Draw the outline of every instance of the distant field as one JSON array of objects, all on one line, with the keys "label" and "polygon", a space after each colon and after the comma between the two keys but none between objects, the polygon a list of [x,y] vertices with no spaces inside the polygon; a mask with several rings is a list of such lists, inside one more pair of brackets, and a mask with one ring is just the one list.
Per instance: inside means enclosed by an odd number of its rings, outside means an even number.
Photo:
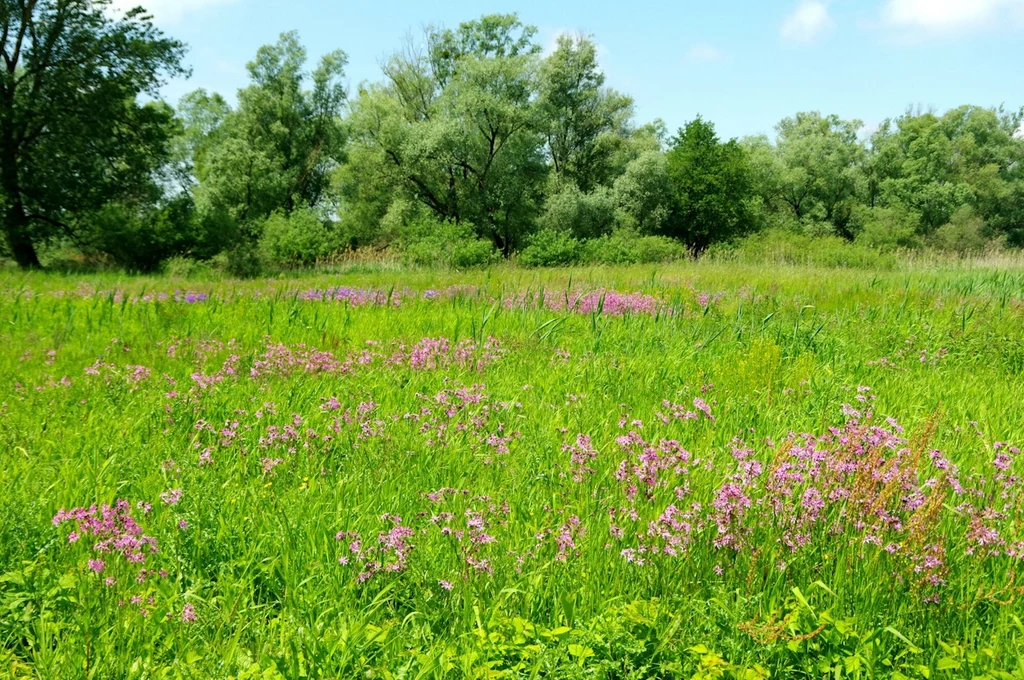
[{"label": "distant field", "polygon": [[398,271],[241,282],[3,274],[0,282],[0,677],[21,678],[1024,678],[1024,417],[1024,269],[923,268],[874,274],[863,270],[681,263],[663,267],[458,273]]}]

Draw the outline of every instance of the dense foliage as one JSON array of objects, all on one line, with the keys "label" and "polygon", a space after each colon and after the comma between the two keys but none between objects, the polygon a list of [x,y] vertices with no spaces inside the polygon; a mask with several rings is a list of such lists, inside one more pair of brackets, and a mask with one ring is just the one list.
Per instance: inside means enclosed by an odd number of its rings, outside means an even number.
[{"label": "dense foliage", "polygon": [[[168,76],[180,74],[183,47],[154,29],[142,12],[114,13],[106,0],[3,0],[0,11],[5,69],[0,69],[0,193],[7,254],[25,268],[71,253],[94,262],[106,260],[133,270],[153,271],[172,256],[215,261],[239,275],[267,267],[305,266],[357,248],[393,251],[412,262],[473,266],[515,256],[534,265],[635,261],[700,252],[766,229],[816,237],[833,236],[877,250],[926,247],[965,254],[1024,243],[1024,113],[967,106],[941,114],[910,111],[867,132],[860,121],[805,111],[778,123],[776,136],[722,140],[711,122],[698,117],[670,136],[662,122],[637,123],[631,97],[607,87],[594,41],[587,35],[563,35],[545,56],[534,29],[514,15],[488,15],[452,28],[430,27],[384,61],[381,80],[349,92],[344,85],[346,57],[341,50],[325,55],[312,68],[295,32],[259,49],[235,104],[202,89],[186,95],[175,109],[160,102],[140,104]],[[101,68],[90,55],[103,53],[110,62]]]}]

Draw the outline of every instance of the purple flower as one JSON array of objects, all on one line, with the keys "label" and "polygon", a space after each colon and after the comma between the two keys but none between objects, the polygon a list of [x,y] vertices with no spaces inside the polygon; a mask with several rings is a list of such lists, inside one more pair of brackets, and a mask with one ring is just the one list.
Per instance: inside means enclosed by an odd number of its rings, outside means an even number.
[{"label": "purple flower", "polygon": [[693,405],[697,410],[702,412],[710,422],[715,422],[715,418],[712,414],[710,407],[703,399],[698,397],[693,400]]},{"label": "purple flower", "polygon": [[193,623],[197,621],[197,617],[195,611],[194,606],[190,604],[186,604],[183,608],[181,615],[181,622],[188,624]]},{"label": "purple flower", "polygon": [[825,506],[820,493],[817,489],[812,487],[805,490],[801,500],[801,505],[808,513],[812,519],[816,519]]}]

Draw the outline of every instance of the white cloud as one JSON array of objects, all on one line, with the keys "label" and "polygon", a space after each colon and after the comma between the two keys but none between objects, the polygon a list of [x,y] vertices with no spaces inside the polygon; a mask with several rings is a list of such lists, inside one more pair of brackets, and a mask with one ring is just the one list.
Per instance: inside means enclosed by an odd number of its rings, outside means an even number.
[{"label": "white cloud", "polygon": [[793,13],[783,23],[781,29],[781,36],[784,41],[791,43],[812,43],[830,31],[835,24],[829,13],[828,5],[820,0],[803,0]]},{"label": "white cloud", "polygon": [[123,12],[141,6],[158,21],[174,22],[179,20],[188,14],[194,13],[211,7],[233,3],[238,0],[112,0],[111,9]]},{"label": "white cloud", "polygon": [[727,60],[727,55],[717,48],[707,43],[700,43],[692,45],[686,54],[685,61],[689,63],[703,63],[718,62]]},{"label": "white cloud", "polygon": [[1004,18],[1011,17],[1024,18],[1024,0],[887,0],[882,10],[882,21],[890,27],[923,31],[931,33],[950,33],[990,26]]}]

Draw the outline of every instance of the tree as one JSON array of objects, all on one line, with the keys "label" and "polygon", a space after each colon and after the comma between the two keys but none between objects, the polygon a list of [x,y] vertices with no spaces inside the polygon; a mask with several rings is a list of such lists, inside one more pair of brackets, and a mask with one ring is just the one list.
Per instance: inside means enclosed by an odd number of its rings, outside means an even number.
[{"label": "tree", "polygon": [[192,155],[191,167],[198,182],[196,201],[201,213],[222,215],[238,227],[248,240],[257,239],[264,219],[279,211],[286,217],[296,210],[320,208],[329,199],[332,173],[344,159],[346,136],[341,114],[348,97],[342,82],[347,58],[340,50],[325,55],[311,74],[304,71],[307,55],[294,32],[282,34],[277,44],[260,47],[254,60],[247,65],[252,84],[240,91],[238,109],[229,111],[221,98],[200,91],[186,97],[181,108],[187,123],[181,144]]},{"label": "tree", "polygon": [[874,135],[871,162],[876,189],[872,199],[880,205],[901,207],[919,214],[921,235],[929,236],[952,221],[954,216],[968,214],[983,221],[992,233],[1006,235],[1014,243],[1024,236],[1024,211],[1020,207],[1019,197],[1024,194],[1024,141],[1014,136],[1021,114],[1006,114],[998,110],[964,106],[950,111],[941,117],[931,113],[916,114],[911,111],[894,121],[886,121]]},{"label": "tree", "polygon": [[577,238],[592,238],[610,233],[614,228],[616,216],[616,206],[614,197],[608,188],[600,187],[589,193],[584,193],[572,182],[565,182],[549,191],[545,205],[545,209],[537,223],[540,228],[547,231],[566,232]]},{"label": "tree", "polygon": [[858,197],[866,152],[857,135],[863,124],[860,120],[845,121],[834,115],[824,116],[817,112],[798,114],[779,123],[777,149],[782,165],[779,196],[790,208],[797,219],[822,221],[831,224],[837,234],[851,240],[854,236],[850,222]]},{"label": "tree", "polygon": [[[372,177],[389,188],[387,197],[374,192],[374,213],[394,200],[413,200],[440,220],[473,225],[479,236],[486,238],[507,255],[521,242],[536,213],[545,172],[535,99],[539,48],[533,41],[535,28],[522,25],[515,15],[490,15],[450,30],[428,29],[425,52],[409,48],[393,56],[384,66],[385,83],[364,89],[353,106],[351,124],[354,134],[352,159],[359,167],[343,174],[347,179]],[[349,186],[345,193],[356,197],[360,192]]]},{"label": "tree", "polygon": [[170,160],[166,179],[175,185],[177,189],[188,196],[192,195],[201,175],[205,174],[204,161],[208,158],[211,151],[222,141],[224,130],[224,121],[231,112],[231,108],[221,95],[214,93],[210,94],[204,89],[199,89],[183,96],[177,107],[176,116],[182,128],[172,141]]},{"label": "tree", "polygon": [[669,235],[681,240],[695,250],[702,251],[712,243],[739,235],[750,229],[752,221],[747,204],[751,194],[752,180],[744,150],[735,139],[723,144],[718,138],[712,124],[699,117],[681,129],[667,155],[668,173],[675,196],[674,214],[665,231]]},{"label": "tree", "polygon": [[169,112],[166,107],[138,104],[137,97],[144,93],[154,95],[165,77],[182,74],[183,45],[156,30],[141,8],[117,16],[111,11],[108,0],[0,0],[0,201],[7,244],[18,265],[26,269],[40,266],[35,244],[59,230],[73,237],[75,216],[85,211],[97,210],[110,201],[142,191],[151,183],[153,170],[167,154]]},{"label": "tree", "polygon": [[539,114],[553,168],[560,178],[572,181],[582,192],[589,192],[599,185],[610,185],[613,180],[611,158],[624,143],[624,138],[629,135],[628,125],[633,113],[633,102],[631,98],[604,87],[605,77],[598,66],[596,46],[590,38],[563,35],[558,38],[557,48],[544,62],[541,68],[539,87]]},{"label": "tree", "polygon": [[657,233],[667,224],[671,216],[672,196],[672,187],[668,174],[668,168],[665,155],[659,151],[650,150],[644,152],[628,163],[623,174],[614,181],[613,193],[617,206],[619,225],[629,230],[648,235]]}]

